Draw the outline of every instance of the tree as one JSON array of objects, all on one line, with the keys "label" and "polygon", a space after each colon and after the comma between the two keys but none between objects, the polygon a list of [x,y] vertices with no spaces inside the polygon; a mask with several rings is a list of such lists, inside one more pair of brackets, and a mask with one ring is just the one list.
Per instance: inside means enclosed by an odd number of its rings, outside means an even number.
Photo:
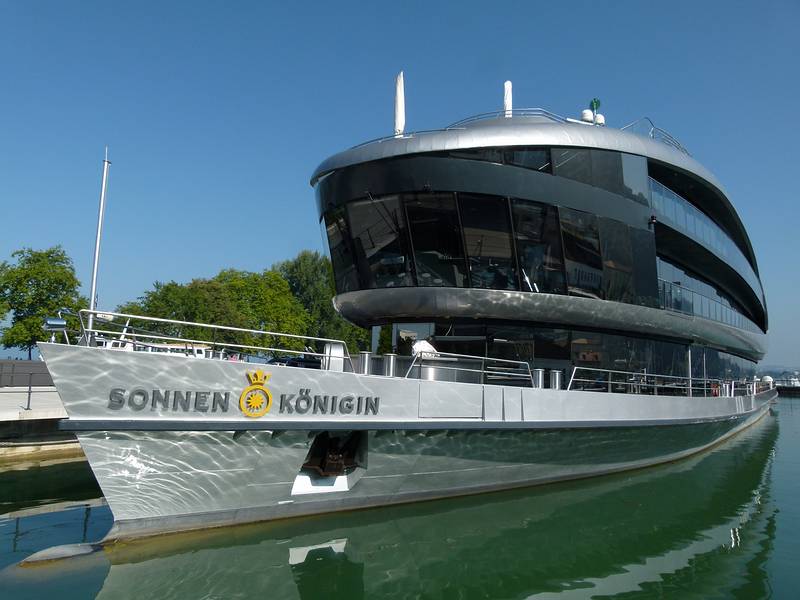
[{"label": "tree", "polygon": [[45,319],[54,315],[62,308],[76,311],[87,306],[89,302],[79,294],[80,283],[75,274],[73,262],[60,245],[39,251],[28,248],[23,248],[11,254],[16,263],[0,262],[0,315],[4,317],[11,311],[11,323],[3,332],[0,341],[5,347],[16,347],[27,351],[29,360],[36,342],[48,339],[48,334],[42,329]]},{"label": "tree", "polygon": [[[248,328],[300,335],[308,335],[310,319],[309,314],[293,294],[287,281],[278,273],[268,270],[258,273],[240,271],[229,269],[219,273],[215,279],[226,286],[239,312],[243,315]],[[289,337],[270,341],[291,349],[303,349],[306,344],[301,340],[293,340]],[[260,340],[259,345],[265,345],[270,340],[256,336],[253,340]]]},{"label": "tree", "polygon": [[[257,273],[229,269],[222,271],[212,279],[196,279],[187,284],[155,282],[153,289],[146,292],[138,301],[118,306],[118,312],[183,321],[233,326],[244,329],[267,330],[305,336],[309,322],[308,314],[290,291],[288,283],[277,273],[269,271]],[[216,331],[214,341],[264,347],[278,347],[300,350],[304,347],[302,340],[282,337],[276,338],[251,333]],[[210,331],[206,328],[155,322],[149,322],[141,326],[145,329],[171,336],[197,339],[209,339]]]},{"label": "tree", "polygon": [[273,269],[281,274],[289,284],[291,291],[305,308],[310,317],[309,335],[317,337],[337,339],[345,341],[351,352],[370,347],[370,334],[369,330],[353,325],[338,315],[333,307],[332,300],[335,290],[332,266],[328,258],[315,251],[303,250],[293,259],[274,264]]}]

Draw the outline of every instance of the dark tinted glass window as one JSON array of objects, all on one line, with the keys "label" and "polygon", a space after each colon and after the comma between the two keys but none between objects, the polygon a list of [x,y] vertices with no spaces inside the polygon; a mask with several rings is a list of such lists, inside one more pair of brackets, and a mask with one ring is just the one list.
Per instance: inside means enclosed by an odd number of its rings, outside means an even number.
[{"label": "dark tinted glass window", "polygon": [[[650,374],[685,377],[688,369],[688,347],[683,345],[632,337],[583,331],[572,331],[571,353],[574,366],[633,372],[646,371]],[[603,374],[594,374],[590,371],[579,371],[575,377],[589,380],[580,384],[584,388],[608,389],[608,378]],[[623,378],[612,381],[611,391],[630,391]],[[597,379],[596,385],[591,382],[595,375]]]},{"label": "dark tinted glass window", "polygon": [[546,369],[567,369],[569,365],[570,351],[570,334],[569,330],[517,326],[487,326],[487,356],[504,359],[528,362],[532,367]]},{"label": "dark tinted glass window", "polygon": [[352,249],[352,242],[343,209],[339,208],[331,211],[325,215],[326,229],[337,294],[358,289],[358,282],[355,267],[355,258]]},{"label": "dark tinted glass window", "polygon": [[603,290],[605,299],[621,302],[632,303],[635,296],[633,258],[630,229],[627,225],[607,218],[599,218],[600,229],[601,251],[603,259]]},{"label": "dark tinted glass window", "polygon": [[511,290],[518,289],[517,277],[511,242],[508,202],[505,198],[464,194],[459,194],[458,198],[464,235],[466,254],[469,267],[470,281],[472,287]]},{"label": "dark tinted glass window", "polygon": [[568,290],[571,295],[576,295],[595,298],[602,298],[602,265],[597,220],[595,215],[562,207],[559,212],[563,239],[565,266]]},{"label": "dark tinted glass window", "polygon": [[434,345],[437,351],[475,356],[486,356],[486,329],[484,325],[445,324],[437,323],[434,338]]},{"label": "dark tinted glass window", "polygon": [[[649,369],[652,359],[654,342],[646,339],[625,336],[606,334],[604,338],[604,368],[621,371],[632,372],[638,372]],[[623,384],[622,389],[614,391],[629,391]]]},{"label": "dark tinted glass window", "polygon": [[694,378],[705,378],[705,369],[704,350],[703,346],[691,345],[691,376]]},{"label": "dark tinted glass window", "polygon": [[534,333],[534,354],[536,361],[536,366],[544,368],[558,367],[563,366],[555,361],[565,361],[569,360],[570,354],[570,330],[558,329],[537,328]]},{"label": "dark tinted glass window", "polygon": [[406,204],[417,275],[418,285],[428,286],[466,287],[466,270],[459,221],[453,194],[420,194],[410,195]]},{"label": "dark tinted glass window", "polygon": [[688,346],[665,342],[656,342],[654,345],[654,352],[652,369],[648,372],[659,375],[668,375],[685,377],[688,376]]},{"label": "dark tinted glass window", "polygon": [[624,194],[642,204],[649,205],[650,192],[647,162],[645,157],[623,153],[621,154],[623,175]]},{"label": "dark tinted glass window", "polygon": [[552,148],[554,174],[588,184],[592,185],[592,167],[590,151],[585,149],[567,148]]},{"label": "dark tinted glass window", "polygon": [[499,164],[507,164],[548,173],[551,172],[550,150],[546,148],[508,147],[487,147],[456,150],[446,152],[441,155],[453,158],[491,162]]},{"label": "dark tinted glass window", "polygon": [[646,158],[640,156],[604,150],[593,150],[574,148],[552,148],[554,174],[601,188],[632,199],[642,204],[649,205],[650,190]]},{"label": "dark tinted glass window", "polygon": [[625,195],[623,180],[622,158],[619,152],[599,150],[591,150],[592,170],[592,185],[617,194]]},{"label": "dark tinted glass window", "polygon": [[456,158],[472,160],[477,160],[502,164],[504,159],[503,148],[474,148],[472,149],[466,149],[450,151],[447,155],[453,158]]},{"label": "dark tinted glass window", "polygon": [[645,306],[659,307],[657,274],[656,265],[656,251],[654,233],[648,230],[630,228],[631,243],[633,250],[633,263],[635,294],[634,303]]},{"label": "dark tinted glass window", "polygon": [[[591,332],[573,331],[571,342],[571,355],[572,361],[575,366],[602,369],[605,363],[604,346],[603,347],[604,337],[601,333]],[[578,376],[591,378],[591,376],[581,372]]]},{"label": "dark tinted glass window", "polygon": [[347,207],[361,288],[376,288],[414,285],[410,261],[411,254],[408,248],[407,233],[403,208],[397,195],[378,199],[366,199],[350,203]]},{"label": "dark tinted glass window", "polygon": [[561,236],[558,222],[557,211],[555,207],[522,200],[512,199],[511,203],[517,252],[521,271],[522,290],[527,291],[558,293],[566,293]]},{"label": "dark tinted glass window", "polygon": [[512,148],[506,148],[505,155],[505,163],[534,170],[550,173],[550,153],[549,149],[524,148]]},{"label": "dark tinted glass window", "polygon": [[533,328],[517,327],[489,327],[487,331],[487,356],[510,360],[522,361],[530,363],[534,361],[534,332]]}]

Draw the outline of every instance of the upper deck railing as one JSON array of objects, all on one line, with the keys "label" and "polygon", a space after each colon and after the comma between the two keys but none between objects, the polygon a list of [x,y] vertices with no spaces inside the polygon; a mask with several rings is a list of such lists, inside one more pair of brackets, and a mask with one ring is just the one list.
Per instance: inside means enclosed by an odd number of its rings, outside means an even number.
[{"label": "upper deck railing", "polygon": [[406,379],[415,372],[420,379],[426,379],[426,371],[434,376],[446,372],[452,372],[456,377],[454,381],[466,374],[473,374],[475,383],[489,383],[493,381],[510,381],[514,384],[524,384],[525,388],[534,386],[533,374],[529,362],[523,361],[441,352],[420,352],[414,356],[405,374]]},{"label": "upper deck railing", "polygon": [[[111,348],[144,352],[175,350],[177,354],[197,355],[197,351],[209,349],[220,354],[215,358],[231,357],[232,353],[240,353],[248,359],[262,359],[266,353],[271,358],[290,356],[313,356],[321,359],[331,359],[331,352],[319,352],[308,346],[308,343],[337,344],[344,350],[339,357],[353,369],[352,360],[346,344],[343,340],[202,323],[129,314],[84,310],[78,312],[81,330],[80,342],[89,345],[96,345],[98,341],[111,343]],[[197,336],[182,335],[153,330],[165,325],[173,331],[188,328],[199,331]],[[237,336],[252,336],[256,339],[265,339],[265,344],[243,343]],[[292,341],[302,345],[302,349],[289,347]],[[92,326],[88,325],[88,315],[93,315]],[[145,329],[139,322],[148,324],[153,329]]]},{"label": "upper deck railing", "polygon": [[[80,324],[79,344],[103,347],[113,351],[150,352],[163,352],[191,357],[250,362],[289,364],[281,360],[287,356],[315,357],[320,359],[314,363],[299,361],[293,365],[373,375],[480,384],[493,384],[538,388],[544,387],[543,369],[534,369],[529,361],[439,352],[422,352],[412,357],[389,355],[374,357],[368,352],[362,352],[358,364],[354,363],[344,341],[326,338],[120,313],[82,310],[76,316]],[[573,367],[566,391],[593,391],[661,395],[710,396],[751,395],[772,387],[755,381],[738,381],[684,377],[586,367]],[[560,383],[562,371],[550,370],[550,388],[563,389]],[[371,373],[373,358],[383,359],[385,368],[383,373]],[[57,333],[63,331],[66,343],[70,341],[64,328],[49,328],[55,341]],[[396,373],[394,361],[386,361],[390,357],[403,360],[403,369]],[[263,344],[234,337],[242,335],[266,340]],[[322,352],[309,347],[308,342],[325,345]],[[91,313],[93,325],[88,327],[88,317]],[[179,328],[191,328],[183,335]],[[136,322],[147,324],[147,329]]]},{"label": "upper deck railing", "polygon": [[484,120],[503,118],[526,117],[541,117],[557,123],[568,123],[568,119],[545,109],[536,107],[537,108],[529,108],[513,109],[509,111],[501,110],[477,114],[458,121],[448,126],[446,130],[463,128],[467,124]]},{"label": "upper deck railing", "polygon": [[648,117],[643,117],[627,125],[623,126],[620,130],[626,131],[659,141],[673,147],[689,156],[691,155],[686,148],[675,138],[665,130],[655,126],[652,120]]},{"label": "upper deck railing", "polygon": [[[597,126],[593,124],[561,116],[546,109],[535,107],[533,108],[522,108],[509,111],[501,110],[477,114],[460,120],[444,128],[409,132],[396,135],[383,136],[355,145],[351,149],[358,148],[375,143],[380,143],[397,139],[412,138],[418,135],[464,129],[468,125],[479,121],[503,118],[528,117],[541,117],[554,123],[567,124],[578,126]],[[643,117],[619,129],[624,131],[655,140],[670,146],[691,157],[687,149],[675,138],[665,130],[655,126],[652,120],[647,117]]]},{"label": "upper deck railing", "polygon": [[632,393],[649,395],[702,397],[721,397],[750,396],[773,388],[768,382],[755,381],[742,381],[654,374],[645,372],[634,372],[588,367],[574,367],[566,390],[597,391],[613,393]]}]

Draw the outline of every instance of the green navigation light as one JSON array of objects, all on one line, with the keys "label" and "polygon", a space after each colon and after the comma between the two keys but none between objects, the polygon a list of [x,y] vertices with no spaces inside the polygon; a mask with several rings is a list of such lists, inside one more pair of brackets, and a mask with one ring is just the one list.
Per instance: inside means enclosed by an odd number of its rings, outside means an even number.
[{"label": "green navigation light", "polygon": [[597,112],[601,104],[600,100],[598,98],[594,98],[589,102],[589,107],[593,112]]}]

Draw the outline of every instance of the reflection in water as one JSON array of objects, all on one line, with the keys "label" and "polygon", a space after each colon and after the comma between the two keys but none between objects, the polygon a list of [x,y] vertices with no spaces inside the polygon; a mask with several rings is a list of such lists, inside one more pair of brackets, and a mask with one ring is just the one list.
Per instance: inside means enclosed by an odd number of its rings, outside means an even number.
[{"label": "reflection in water", "polygon": [[764,568],[776,534],[775,507],[770,498],[770,465],[779,427],[770,415],[755,426],[711,452],[667,466],[586,481],[495,494],[168,536],[152,540],[117,544],[93,556],[53,565],[6,571],[6,582],[21,589],[35,577],[40,590],[69,576],[68,569],[85,569],[87,586],[82,589],[101,598],[144,597],[175,598],[241,598],[267,595],[272,598],[459,597],[580,597],[622,594],[626,597],[761,597],[769,595]]},{"label": "reflection in water", "polygon": [[87,461],[82,456],[70,458],[28,462],[20,461],[8,461],[0,463],[0,515],[39,505],[69,500],[73,501],[100,497],[102,494]]}]

